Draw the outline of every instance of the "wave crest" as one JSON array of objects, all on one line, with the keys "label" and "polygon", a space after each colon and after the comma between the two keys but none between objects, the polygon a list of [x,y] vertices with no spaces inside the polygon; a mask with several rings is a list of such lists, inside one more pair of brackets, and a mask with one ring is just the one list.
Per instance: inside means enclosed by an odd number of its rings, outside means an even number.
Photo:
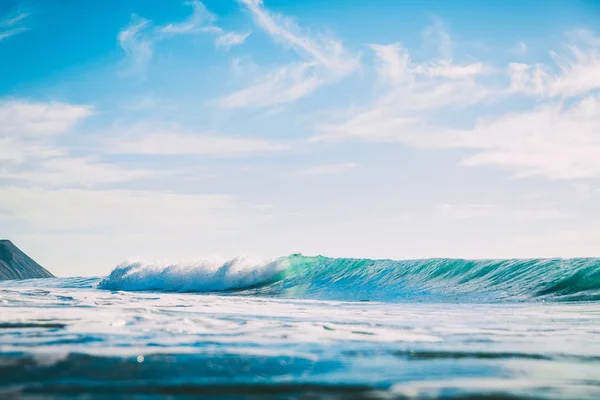
[{"label": "wave crest", "polygon": [[585,258],[575,259],[532,259],[484,260],[444,259],[410,260],[405,261],[311,257],[296,254],[268,261],[260,262],[247,257],[240,257],[225,261],[207,260],[191,263],[169,264],[136,262],[121,264],[99,284],[98,288],[114,290],[153,290],[183,292],[210,292],[230,290],[240,294],[331,300],[360,301],[460,301],[483,302],[544,300],[553,301],[577,301],[600,300],[600,259]]},{"label": "wave crest", "polygon": [[142,261],[126,262],[116,267],[111,274],[99,283],[98,288],[110,290],[143,291],[148,290],[183,292],[205,292],[244,289],[268,282],[275,278],[286,266],[285,260],[258,261],[247,256],[243,256],[227,260],[223,260],[214,258],[184,263],[150,263]]}]

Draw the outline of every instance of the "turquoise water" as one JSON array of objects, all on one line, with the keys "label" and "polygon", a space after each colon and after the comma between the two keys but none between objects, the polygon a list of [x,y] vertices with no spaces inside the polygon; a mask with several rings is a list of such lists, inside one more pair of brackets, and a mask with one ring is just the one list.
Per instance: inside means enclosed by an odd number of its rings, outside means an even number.
[{"label": "turquoise water", "polygon": [[106,278],[61,278],[0,283],[0,398],[173,398],[336,398],[394,399],[413,398],[519,398],[600,399],[600,261],[596,259],[548,260],[431,260],[409,261],[336,259],[295,255],[262,262],[242,258],[222,261],[208,260],[177,264],[133,262],[120,265]]}]

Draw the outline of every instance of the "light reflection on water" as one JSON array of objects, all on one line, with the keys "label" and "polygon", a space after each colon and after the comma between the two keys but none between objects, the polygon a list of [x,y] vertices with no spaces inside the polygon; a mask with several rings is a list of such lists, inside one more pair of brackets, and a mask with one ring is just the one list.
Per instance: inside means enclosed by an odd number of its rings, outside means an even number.
[{"label": "light reflection on water", "polygon": [[337,398],[429,398],[492,394],[518,397],[592,399],[600,398],[600,306],[599,302],[495,304],[454,304],[345,302],[188,294],[110,292],[93,289],[94,283],[91,279],[87,288],[41,287],[37,281],[0,284],[0,395],[37,398],[75,396],[86,393],[112,397],[193,396],[243,398],[302,398],[306,396]]}]

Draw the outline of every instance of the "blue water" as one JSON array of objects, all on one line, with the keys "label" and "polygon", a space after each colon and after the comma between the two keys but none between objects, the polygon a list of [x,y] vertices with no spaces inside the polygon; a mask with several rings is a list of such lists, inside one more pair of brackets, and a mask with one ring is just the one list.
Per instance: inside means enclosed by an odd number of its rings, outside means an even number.
[{"label": "blue water", "polygon": [[547,260],[430,260],[408,261],[337,259],[295,255],[261,262],[245,258],[221,261],[209,260],[174,264],[134,262],[121,264],[106,278],[66,278],[0,282],[0,398],[241,398],[262,399],[332,398],[337,399],[472,398],[600,399],[600,259]]}]

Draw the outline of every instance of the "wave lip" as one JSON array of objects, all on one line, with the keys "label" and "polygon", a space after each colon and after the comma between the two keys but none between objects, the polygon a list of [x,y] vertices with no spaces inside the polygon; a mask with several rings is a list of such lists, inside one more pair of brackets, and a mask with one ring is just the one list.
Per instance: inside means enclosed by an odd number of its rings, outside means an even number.
[{"label": "wave lip", "polygon": [[208,258],[193,262],[177,263],[156,262],[152,263],[142,261],[126,262],[116,267],[111,274],[99,283],[98,288],[109,290],[141,291],[152,290],[176,292],[206,292],[245,289],[272,281],[286,266],[285,260],[278,260],[258,261],[246,256],[242,256],[227,260]]}]

